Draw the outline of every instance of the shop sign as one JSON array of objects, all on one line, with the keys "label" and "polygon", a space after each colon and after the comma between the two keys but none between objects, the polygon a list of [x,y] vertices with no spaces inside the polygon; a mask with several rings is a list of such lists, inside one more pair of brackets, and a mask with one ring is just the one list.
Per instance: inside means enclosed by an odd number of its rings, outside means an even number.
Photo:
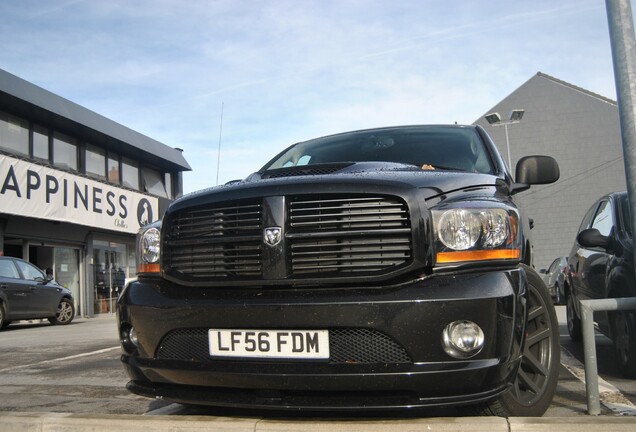
[{"label": "shop sign", "polygon": [[31,163],[0,154],[0,213],[10,214],[84,225],[118,232],[136,233],[139,228],[158,219],[158,198],[127,190],[52,168]]}]

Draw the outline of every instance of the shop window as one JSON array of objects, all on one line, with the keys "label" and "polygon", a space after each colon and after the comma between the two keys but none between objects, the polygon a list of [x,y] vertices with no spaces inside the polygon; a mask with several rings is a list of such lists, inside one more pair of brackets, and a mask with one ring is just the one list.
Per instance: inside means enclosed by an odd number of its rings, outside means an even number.
[{"label": "shop window", "polygon": [[33,130],[33,158],[45,161],[49,161],[49,137],[47,128],[39,125],[34,125]]},{"label": "shop window", "polygon": [[85,152],[86,174],[95,177],[103,179],[106,178],[106,154],[105,150],[99,148],[91,144],[87,144]]},{"label": "shop window", "polygon": [[78,149],[76,140],[71,137],[56,132],[54,136],[53,145],[53,162],[56,166],[77,171],[77,163]]},{"label": "shop window", "polygon": [[108,181],[119,184],[120,182],[120,174],[119,159],[117,155],[109,152],[108,155]]},{"label": "shop window", "polygon": [[94,313],[105,313],[114,312],[116,304],[117,298],[123,289],[129,274],[134,274],[134,269],[127,266],[130,261],[130,255],[134,254],[135,248],[133,244],[128,244],[94,240],[93,245],[94,281]]},{"label": "shop window", "polygon": [[137,162],[127,158],[122,158],[122,183],[123,185],[136,190],[140,190],[139,179],[139,170]]},{"label": "shop window", "polygon": [[4,112],[0,112],[0,148],[1,148],[12,153],[28,156],[29,154],[29,127],[27,121]]},{"label": "shop window", "polygon": [[143,167],[142,173],[143,171],[144,190],[145,192],[165,198],[168,198],[165,185],[161,175],[159,171],[147,167]]}]

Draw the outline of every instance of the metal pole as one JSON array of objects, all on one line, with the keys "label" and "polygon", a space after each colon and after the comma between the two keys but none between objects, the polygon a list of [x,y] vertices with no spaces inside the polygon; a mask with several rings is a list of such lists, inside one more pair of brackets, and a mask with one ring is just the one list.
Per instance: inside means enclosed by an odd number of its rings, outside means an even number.
[{"label": "metal pole", "polygon": [[600,402],[598,370],[597,364],[593,315],[594,311],[613,311],[636,310],[636,297],[623,297],[621,298],[595,299],[593,300],[580,300],[581,320],[584,349],[584,358],[585,378],[588,412],[591,415],[600,415]]},{"label": "metal pole", "polygon": [[593,319],[593,311],[581,301],[581,319],[585,364],[584,362],[586,392],[588,407],[588,414],[593,415],[600,415],[600,404],[598,380],[598,374],[595,341],[595,335]]},{"label": "metal pole", "polygon": [[512,172],[511,158],[509,141],[508,128],[508,124],[506,123],[504,124],[505,132],[506,144],[507,148],[508,164],[509,164],[508,167]]},{"label": "metal pole", "polygon": [[[632,226],[636,228],[636,214],[634,210],[636,202],[636,113],[635,109],[636,103],[636,40],[630,0],[606,0],[606,5],[608,20],[619,111],[628,196],[630,201]],[[636,266],[636,253],[634,258]]]}]

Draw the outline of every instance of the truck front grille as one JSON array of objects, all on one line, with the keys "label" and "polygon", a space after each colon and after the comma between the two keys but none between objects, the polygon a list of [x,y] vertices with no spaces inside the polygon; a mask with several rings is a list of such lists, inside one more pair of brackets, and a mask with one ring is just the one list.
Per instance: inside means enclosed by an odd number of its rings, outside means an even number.
[{"label": "truck front grille", "polygon": [[246,202],[226,203],[216,206],[191,209],[177,213],[171,220],[165,232],[164,254],[167,266],[173,271],[192,279],[209,279],[233,277],[260,277],[262,266],[261,252],[262,206],[259,200]]},{"label": "truck front grille", "polygon": [[380,197],[338,197],[318,199],[306,197],[293,197],[289,202],[289,232],[292,272],[296,275],[306,274],[377,272],[404,264],[409,261],[411,254],[411,231],[406,204],[394,198]]},{"label": "truck front grille", "polygon": [[[383,275],[412,262],[411,226],[407,204],[398,197],[388,196],[317,194],[273,197],[218,203],[174,212],[165,219],[162,253],[164,270],[174,278],[187,282],[219,282],[271,280],[296,281],[304,279],[339,278]],[[281,239],[280,244],[265,244],[264,230],[280,229]]]}]

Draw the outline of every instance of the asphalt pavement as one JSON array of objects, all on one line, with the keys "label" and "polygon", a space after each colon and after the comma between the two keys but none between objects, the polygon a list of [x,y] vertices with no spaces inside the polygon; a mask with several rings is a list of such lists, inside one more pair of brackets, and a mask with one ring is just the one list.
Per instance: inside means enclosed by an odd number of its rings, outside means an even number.
[{"label": "asphalt pavement", "polygon": [[[612,377],[611,381],[627,391],[625,395],[609,382],[601,391],[604,398],[601,416],[587,415],[585,389],[577,345],[570,345],[564,325],[564,308],[560,306],[557,310],[561,323],[561,337],[564,348],[557,393],[547,413],[539,418],[460,417],[450,411],[434,410],[422,416],[366,417],[326,417],[276,414],[190,407],[137,397],[121,390],[126,379],[118,362],[117,336],[114,316],[106,315],[91,319],[79,319],[65,329],[37,323],[18,324],[0,332],[0,431],[105,431],[137,429],[155,431],[304,431],[338,432],[377,431],[567,431],[636,431],[636,410],[630,400],[636,400],[630,386],[614,380],[613,371],[603,364],[599,371]],[[100,390],[100,397],[76,397],[83,392],[94,392]],[[607,343],[600,336],[597,343],[601,356]],[[74,343],[63,344],[64,339]]]}]

